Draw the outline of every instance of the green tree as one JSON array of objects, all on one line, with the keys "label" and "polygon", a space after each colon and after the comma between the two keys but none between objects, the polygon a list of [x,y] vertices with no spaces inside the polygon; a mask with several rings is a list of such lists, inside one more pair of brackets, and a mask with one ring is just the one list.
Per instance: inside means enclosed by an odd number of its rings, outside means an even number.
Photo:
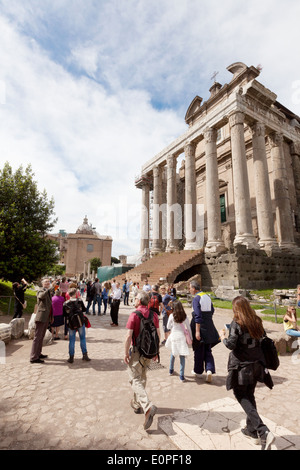
[{"label": "green tree", "polygon": [[23,277],[30,282],[47,273],[58,260],[56,243],[47,238],[47,233],[53,228],[56,221],[52,219],[54,212],[54,203],[53,198],[48,202],[46,190],[40,193],[37,187],[37,183],[32,179],[34,175],[30,165],[24,171],[22,166],[14,172],[7,161],[0,173],[0,278],[11,281],[20,281]]},{"label": "green tree", "polygon": [[100,258],[96,257],[93,258],[88,261],[91,263],[91,271],[95,271],[96,275],[97,273],[97,268],[101,266],[102,262],[101,262]]}]

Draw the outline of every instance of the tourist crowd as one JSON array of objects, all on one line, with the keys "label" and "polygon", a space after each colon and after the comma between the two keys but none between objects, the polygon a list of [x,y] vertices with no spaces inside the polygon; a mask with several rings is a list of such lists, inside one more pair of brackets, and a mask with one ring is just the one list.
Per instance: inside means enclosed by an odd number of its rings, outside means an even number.
[{"label": "tourist crowd", "polygon": [[[200,285],[194,281],[190,282],[189,288],[192,299],[192,318],[189,322],[182,302],[177,299],[175,286],[171,285],[150,285],[146,279],[141,287],[139,283],[125,280],[122,285],[117,280],[100,283],[99,279],[76,281],[64,278],[53,280],[43,278],[42,285],[37,291],[37,305],[35,321],[35,335],[33,340],[30,359],[30,363],[43,363],[46,356],[42,354],[43,339],[47,328],[51,329],[54,341],[60,339],[59,331],[62,326],[64,339],[69,339],[69,364],[74,361],[76,331],[78,331],[83,360],[90,361],[87,351],[85,328],[91,326],[87,315],[96,315],[96,305],[98,315],[105,315],[110,307],[111,327],[117,327],[120,302],[133,308],[126,325],[126,332],[124,361],[127,365],[133,394],[131,405],[135,413],[145,413],[144,429],[148,429],[151,425],[157,409],[149,398],[145,387],[147,371],[152,360],[159,360],[159,346],[165,346],[170,352],[169,374],[174,375],[176,357],[179,357],[179,378],[181,383],[185,383],[185,368],[186,358],[193,349],[193,366],[192,375],[200,376],[205,372],[207,383],[211,382],[216,369],[213,351],[214,346],[222,342],[230,351],[226,384],[228,390],[232,389],[235,396],[246,414],[246,426],[241,430],[244,435],[257,443],[261,443],[261,447],[264,451],[270,447],[275,438],[258,414],[254,394],[257,383],[261,382],[272,388],[273,382],[266,364],[262,343],[266,335],[261,319],[252,308],[246,297],[238,296],[233,301],[233,321],[218,333],[213,322],[214,307],[210,296],[201,290]],[[300,337],[295,307],[289,306],[283,320],[286,334]],[[20,317],[24,306],[24,293],[29,284],[23,278],[21,282],[13,284],[15,299],[15,318]],[[147,355],[142,347],[141,337],[146,330],[152,336],[146,340],[156,346],[151,356]],[[159,322],[161,316],[164,337],[161,341]],[[300,289],[298,289],[298,307],[300,304]]]}]

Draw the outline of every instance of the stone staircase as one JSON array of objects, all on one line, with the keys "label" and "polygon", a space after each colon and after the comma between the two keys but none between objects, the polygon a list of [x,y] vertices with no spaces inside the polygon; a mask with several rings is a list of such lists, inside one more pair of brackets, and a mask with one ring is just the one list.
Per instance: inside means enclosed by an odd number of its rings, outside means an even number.
[{"label": "stone staircase", "polygon": [[161,283],[159,279],[163,278],[167,283],[173,283],[179,274],[188,269],[194,266],[202,263],[203,255],[203,250],[183,250],[172,253],[160,253],[125,273],[115,277],[116,281],[122,283],[123,285],[124,279],[130,280],[133,282],[139,282],[140,287],[146,278],[150,285]]}]

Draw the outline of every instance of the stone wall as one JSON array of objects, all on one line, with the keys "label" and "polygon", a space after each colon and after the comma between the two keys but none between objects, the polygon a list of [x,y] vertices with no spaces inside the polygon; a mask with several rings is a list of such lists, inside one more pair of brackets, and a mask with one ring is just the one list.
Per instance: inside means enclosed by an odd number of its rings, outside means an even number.
[{"label": "stone wall", "polygon": [[295,288],[300,282],[300,254],[296,252],[280,250],[269,252],[263,250],[247,249],[244,246],[240,245],[225,253],[219,254],[206,253],[203,264],[201,269],[202,283],[204,289],[208,289],[215,288],[219,286],[227,286],[235,288],[248,289],[287,288]]}]

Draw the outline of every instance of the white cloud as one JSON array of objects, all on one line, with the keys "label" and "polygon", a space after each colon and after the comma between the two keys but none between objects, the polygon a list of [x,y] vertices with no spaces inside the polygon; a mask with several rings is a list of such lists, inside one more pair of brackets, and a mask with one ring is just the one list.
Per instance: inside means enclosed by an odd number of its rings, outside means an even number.
[{"label": "white cloud", "polygon": [[[97,83],[84,77],[73,77],[60,66],[45,56],[35,42],[24,41],[24,37],[13,31],[8,23],[1,18],[1,28],[4,33],[0,40],[0,47],[4,52],[2,59],[6,89],[6,99],[0,110],[2,117],[1,136],[3,161],[8,160],[15,166],[31,164],[40,188],[46,188],[48,195],[54,197],[56,210],[59,220],[57,227],[72,231],[76,230],[86,213],[97,230],[103,234],[101,215],[101,204],[110,204],[112,213],[109,218],[120,227],[108,226],[116,237],[120,236],[121,225],[128,222],[123,216],[116,219],[114,204],[118,204],[119,196],[128,201],[128,205],[140,198],[140,192],[134,188],[134,177],[140,170],[141,165],[177,134],[183,126],[175,114],[169,111],[159,112],[151,108],[149,96],[146,92],[120,89],[116,95],[110,95]],[[166,129],[164,124],[166,119],[171,127]],[[139,243],[136,239],[134,253],[139,247]],[[124,243],[125,232],[123,227],[121,234]]]}]

